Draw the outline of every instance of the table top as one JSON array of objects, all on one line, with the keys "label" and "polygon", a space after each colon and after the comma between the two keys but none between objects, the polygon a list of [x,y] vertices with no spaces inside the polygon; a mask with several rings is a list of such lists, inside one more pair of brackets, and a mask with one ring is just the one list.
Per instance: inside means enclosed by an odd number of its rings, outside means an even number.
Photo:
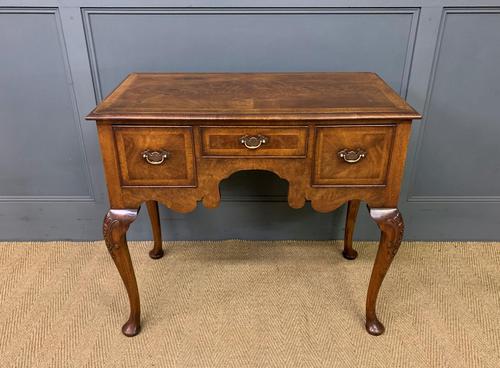
[{"label": "table top", "polygon": [[311,73],[132,73],[85,118],[89,120],[253,120],[324,120],[381,119],[403,120],[416,119],[422,117],[410,106],[375,73],[359,72],[315,72]]}]

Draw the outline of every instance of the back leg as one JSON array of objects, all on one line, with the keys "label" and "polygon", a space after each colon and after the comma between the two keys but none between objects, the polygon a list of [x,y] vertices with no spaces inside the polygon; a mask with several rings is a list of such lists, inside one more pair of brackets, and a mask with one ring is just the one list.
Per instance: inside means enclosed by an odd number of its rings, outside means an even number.
[{"label": "back leg", "polygon": [[358,255],[357,251],[353,249],[352,245],[353,235],[356,219],[360,204],[360,200],[352,200],[348,201],[346,222],[344,240],[344,249],[342,253],[344,257],[349,260],[355,259]]},{"label": "back leg", "polygon": [[159,214],[158,201],[146,201],[147,209],[150,219],[152,228],[154,244],[153,249],[149,252],[149,256],[153,259],[158,259],[164,256],[164,252],[162,246],[162,242],[161,227]]}]

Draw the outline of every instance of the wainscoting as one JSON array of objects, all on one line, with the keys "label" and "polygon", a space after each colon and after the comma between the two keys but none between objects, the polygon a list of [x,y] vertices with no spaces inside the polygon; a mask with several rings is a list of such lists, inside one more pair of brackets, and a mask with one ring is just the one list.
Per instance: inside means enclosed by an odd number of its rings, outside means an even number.
[{"label": "wainscoting", "polygon": [[[377,73],[425,116],[414,124],[400,206],[405,217],[407,239],[490,240],[500,238],[500,153],[498,141],[500,134],[500,1],[334,1],[278,0],[268,1],[231,1],[150,1],[112,0],[0,1],[0,233],[0,239],[11,240],[43,239],[93,240],[101,238],[101,222],[108,205],[94,123],[84,121],[83,117],[131,71],[371,71]],[[317,214],[308,206],[299,210],[289,209],[286,202],[287,183],[267,172],[243,172],[235,175],[222,184],[222,206],[216,210],[200,209],[184,216],[162,208],[165,239],[328,239],[341,238],[344,212],[342,208],[331,214]],[[379,233],[365,212],[360,210],[360,219],[356,234],[358,239],[375,239]],[[130,239],[150,239],[149,226],[143,214],[130,230]]]}]

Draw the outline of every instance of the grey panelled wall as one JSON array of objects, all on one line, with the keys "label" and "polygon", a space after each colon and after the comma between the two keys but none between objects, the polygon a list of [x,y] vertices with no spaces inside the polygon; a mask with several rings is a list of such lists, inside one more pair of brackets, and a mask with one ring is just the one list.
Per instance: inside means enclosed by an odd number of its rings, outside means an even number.
[{"label": "grey panelled wall", "polygon": [[[101,220],[108,206],[94,124],[83,121],[83,116],[131,71],[373,71],[378,73],[418,110],[424,113],[424,119],[414,124],[400,206],[406,220],[406,239],[500,239],[500,112],[500,1],[386,1],[244,0],[236,2],[227,0],[149,1],[113,0],[0,1],[0,181],[0,239],[97,239],[101,237]],[[287,183],[267,172],[240,172],[221,184],[223,201],[219,209],[207,210],[201,206],[193,213],[181,215],[162,208],[164,234],[167,239],[275,238],[296,239],[318,239],[341,238],[343,229],[343,209],[327,215],[316,213],[307,206],[299,211],[288,208],[286,201]],[[379,235],[365,212],[361,211],[356,237],[374,239]],[[148,221],[144,213],[130,230],[130,238],[150,238]]]},{"label": "grey panelled wall", "polygon": [[[3,50],[0,61],[0,119],[2,126],[0,138],[0,172],[3,173],[0,188],[0,198],[16,200],[39,199],[75,199],[92,200],[88,172],[79,125],[79,115],[77,111],[74,95],[68,82],[69,72],[56,10],[34,10],[12,12],[4,11],[0,15],[0,49]],[[13,29],[18,30],[23,42],[16,37],[10,37]]]}]

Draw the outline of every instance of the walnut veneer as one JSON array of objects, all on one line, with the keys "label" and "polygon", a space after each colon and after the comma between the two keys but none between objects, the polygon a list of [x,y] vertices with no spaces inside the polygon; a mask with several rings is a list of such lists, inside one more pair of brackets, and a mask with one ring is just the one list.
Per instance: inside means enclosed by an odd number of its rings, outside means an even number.
[{"label": "walnut veneer", "polygon": [[255,169],[271,171],[289,182],[288,204],[294,208],[300,208],[309,200],[314,210],[328,213],[348,201],[344,257],[352,260],[358,255],[352,247],[352,235],[360,201],[366,201],[372,217],[381,230],[381,238],[369,285],[366,307],[366,328],[369,333],[376,335],[385,332],[375,313],[377,295],[384,277],[399,247],[403,233],[403,221],[397,206],[411,123],[420,116],[374,73],[209,73],[169,74],[142,73],[129,75],[86,119],[96,120],[106,177],[111,208],[104,219],[104,239],[125,285],[130,300],[130,316],[122,331],[126,336],[134,336],[140,331],[140,306],[138,289],[126,239],[127,228],[135,219],[142,203],[146,202],[153,229],[154,245],[149,255],[155,259],[163,257],[158,202],[176,211],[185,212],[194,210],[199,200],[207,207],[217,207],[220,201],[219,182],[238,171]]}]

